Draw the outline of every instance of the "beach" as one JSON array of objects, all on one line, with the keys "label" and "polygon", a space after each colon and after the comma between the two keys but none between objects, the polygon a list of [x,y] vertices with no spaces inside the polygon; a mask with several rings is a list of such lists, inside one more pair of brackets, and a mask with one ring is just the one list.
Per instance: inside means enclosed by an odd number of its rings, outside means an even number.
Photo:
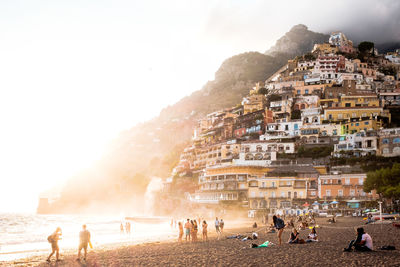
[{"label": "beach", "polygon": [[[339,217],[337,223],[329,224],[326,218],[317,218],[319,242],[300,244],[286,244],[291,230],[286,228],[281,239],[284,243],[280,246],[276,245],[278,242],[277,235],[272,233],[265,233],[263,225],[259,224],[259,228],[254,229],[250,227],[235,228],[226,221],[226,229],[221,239],[217,240],[214,227],[210,221],[209,225],[210,241],[193,243],[185,242],[179,243],[175,240],[170,240],[159,242],[153,242],[135,245],[118,245],[89,250],[87,261],[76,262],[76,252],[72,251],[64,252],[61,247],[61,257],[62,261],[57,263],[53,260],[50,264],[45,261],[46,256],[39,256],[7,262],[3,262],[1,266],[268,266],[301,266],[305,265],[318,266],[400,266],[400,229],[394,227],[390,224],[373,224],[365,225],[361,218],[346,218]],[[342,252],[343,248],[347,246],[349,241],[355,238],[355,232],[354,227],[362,226],[372,237],[374,244],[374,252]],[[242,241],[238,239],[229,239],[225,237],[234,234],[250,234],[256,230],[260,237],[256,240]],[[265,248],[251,248],[252,243],[261,244],[268,240],[274,242],[273,246]],[[383,245],[395,245],[398,250],[390,251],[378,250]],[[300,238],[306,239],[310,229],[300,231]]]}]

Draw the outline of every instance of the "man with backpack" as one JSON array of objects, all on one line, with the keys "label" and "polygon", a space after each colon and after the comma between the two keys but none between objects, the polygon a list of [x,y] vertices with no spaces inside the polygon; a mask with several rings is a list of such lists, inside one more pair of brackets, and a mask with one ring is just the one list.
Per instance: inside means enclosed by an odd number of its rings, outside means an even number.
[{"label": "man with backpack", "polygon": [[57,227],[56,231],[47,238],[49,243],[50,243],[52,248],[52,252],[50,254],[47,259],[48,262],[50,262],[50,258],[52,257],[55,252],[56,254],[56,261],[60,261],[59,256],[59,251],[58,240],[60,240],[62,235],[61,228],[59,227]]}]

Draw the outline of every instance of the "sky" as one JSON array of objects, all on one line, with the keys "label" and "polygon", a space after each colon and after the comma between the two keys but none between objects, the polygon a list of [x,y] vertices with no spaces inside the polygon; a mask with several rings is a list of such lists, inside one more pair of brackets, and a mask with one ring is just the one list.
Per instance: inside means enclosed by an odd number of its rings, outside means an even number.
[{"label": "sky", "polygon": [[215,71],[225,59],[237,54],[249,51],[265,52],[278,39],[293,26],[300,23],[307,25],[310,30],[327,33],[336,30],[341,30],[355,40],[364,40],[366,36],[374,42],[400,40],[400,1],[332,1],[327,4],[323,1],[163,1],[71,0],[67,1],[47,0],[1,0],[0,8],[0,211],[32,211],[36,208],[39,194],[45,190],[61,184],[78,172],[91,166],[104,152],[107,144],[121,132],[158,115],[162,108],[173,104],[183,97],[201,88],[209,80],[213,80]]}]

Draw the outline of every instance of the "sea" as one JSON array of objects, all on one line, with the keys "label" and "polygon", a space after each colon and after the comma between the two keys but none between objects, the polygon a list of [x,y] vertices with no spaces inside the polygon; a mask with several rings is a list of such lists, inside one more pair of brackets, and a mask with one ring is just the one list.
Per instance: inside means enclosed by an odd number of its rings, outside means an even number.
[{"label": "sea", "polygon": [[68,250],[77,249],[79,240],[79,233],[84,223],[91,234],[91,240],[94,248],[98,248],[114,244],[134,244],[159,241],[177,237],[178,229],[172,226],[170,219],[161,220],[155,223],[147,223],[131,221],[131,234],[121,233],[120,228],[121,223],[125,226],[126,221],[124,216],[75,215],[49,215],[27,214],[0,213],[0,261],[6,261],[38,255],[50,253],[51,249],[51,245],[47,242],[47,237],[54,232],[57,227],[61,227],[62,231],[62,239],[59,241],[60,253],[64,250]]}]

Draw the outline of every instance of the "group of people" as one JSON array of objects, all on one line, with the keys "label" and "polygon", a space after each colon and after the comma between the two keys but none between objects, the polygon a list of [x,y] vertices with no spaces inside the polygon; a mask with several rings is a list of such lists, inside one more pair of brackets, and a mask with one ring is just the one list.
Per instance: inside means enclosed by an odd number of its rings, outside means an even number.
[{"label": "group of people", "polygon": [[120,224],[120,230],[121,234],[127,233],[126,234],[130,235],[131,231],[131,226],[130,222],[126,222],[125,225],[125,230],[124,227],[123,223]]},{"label": "group of people", "polygon": [[[185,241],[190,241],[194,242],[198,241],[198,233],[201,229],[202,237],[202,241],[208,241],[208,225],[206,221],[207,220],[202,220],[199,218],[198,220],[194,219],[193,220],[189,219],[188,218],[184,224],[182,222],[178,222],[179,234],[178,241],[181,242],[183,241],[183,235],[185,235]],[[222,218],[220,221],[217,217],[215,220],[215,227],[217,235],[217,237],[219,240],[222,233],[223,233],[224,227],[224,222]]]},{"label": "group of people", "polygon": [[[92,247],[90,239],[91,238],[90,233],[86,228],[86,225],[82,225],[82,229],[79,234],[79,241],[78,256],[77,260],[80,260],[82,248],[84,251],[84,260],[86,260],[88,244],[91,248]],[[48,237],[48,241],[51,245],[52,251],[48,257],[47,260],[49,262],[51,261],[51,257],[56,253],[56,261],[60,261],[59,256],[59,248],[58,241],[61,240],[62,232],[61,228],[57,227],[55,231]]]},{"label": "group of people", "polygon": [[[356,239],[350,241],[349,245],[342,251],[349,252],[354,250],[358,251],[373,251],[373,242],[371,236],[365,232],[364,228],[361,227],[356,229]],[[308,235],[306,240],[300,238],[299,232],[294,226],[293,222],[290,222],[286,225],[293,226],[293,229],[290,235],[288,242],[290,244],[296,244],[310,242],[318,242],[318,237],[315,226],[311,230],[311,231]],[[273,226],[272,224],[268,232],[275,232],[275,228],[276,229],[280,246],[282,243],[282,234],[285,227],[285,222],[281,219],[279,215],[273,215]],[[300,220],[300,226],[303,226],[304,220]]]}]

